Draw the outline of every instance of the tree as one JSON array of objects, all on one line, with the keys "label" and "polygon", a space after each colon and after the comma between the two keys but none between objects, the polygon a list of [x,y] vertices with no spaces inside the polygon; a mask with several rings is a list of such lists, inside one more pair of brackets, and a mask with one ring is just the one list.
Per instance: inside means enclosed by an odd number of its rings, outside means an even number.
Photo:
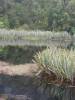
[{"label": "tree", "polygon": [[9,28],[17,28],[21,26],[27,25],[30,29],[50,30],[53,31],[51,30],[58,31],[62,31],[66,30],[66,31],[70,29],[71,26],[73,31],[75,28],[75,0],[0,0],[0,16],[2,17],[7,16],[6,19],[8,20],[9,24]]}]

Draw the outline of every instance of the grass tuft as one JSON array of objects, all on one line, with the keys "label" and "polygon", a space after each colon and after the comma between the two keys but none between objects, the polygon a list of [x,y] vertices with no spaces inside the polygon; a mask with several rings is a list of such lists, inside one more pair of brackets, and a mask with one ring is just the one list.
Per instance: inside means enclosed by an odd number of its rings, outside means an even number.
[{"label": "grass tuft", "polygon": [[39,67],[39,71],[40,69],[41,71],[46,73],[51,76],[51,72],[52,73],[56,76],[56,80],[60,79],[62,83],[63,82],[64,82],[66,79],[68,83],[70,80],[72,84],[73,84],[75,76],[75,51],[71,50],[69,52],[69,50],[53,48],[49,48],[47,49],[42,52],[37,53],[34,58],[35,58],[35,61]]}]

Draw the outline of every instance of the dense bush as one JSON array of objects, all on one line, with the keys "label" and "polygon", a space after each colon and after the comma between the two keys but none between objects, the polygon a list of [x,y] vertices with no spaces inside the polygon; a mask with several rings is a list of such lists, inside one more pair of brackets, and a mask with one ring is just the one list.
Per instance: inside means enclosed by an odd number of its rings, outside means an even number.
[{"label": "dense bush", "polygon": [[72,51],[62,49],[58,49],[54,48],[56,49],[52,48],[54,49],[50,48],[52,49],[47,49],[42,52],[37,53],[35,56],[35,61],[38,65],[39,67],[39,71],[40,69],[42,73],[43,72],[44,75],[42,76],[45,77],[45,80],[47,76],[48,81],[47,79],[47,81],[50,83],[55,82],[53,83],[58,83],[58,82],[62,84],[67,83],[73,85],[73,84],[75,85],[74,81],[75,75],[75,51],[71,50]]},{"label": "dense bush", "polygon": [[27,63],[33,62],[32,61],[33,57],[36,53],[37,52],[40,50],[40,51],[44,49],[46,47],[42,47],[28,46],[8,46],[4,47],[0,47],[0,60],[8,61],[8,62],[16,64]]}]

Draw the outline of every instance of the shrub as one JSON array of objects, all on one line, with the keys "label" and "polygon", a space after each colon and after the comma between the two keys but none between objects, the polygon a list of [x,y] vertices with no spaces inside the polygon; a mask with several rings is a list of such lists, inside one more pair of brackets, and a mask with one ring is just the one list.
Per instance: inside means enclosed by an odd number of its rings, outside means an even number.
[{"label": "shrub", "polygon": [[38,65],[39,66],[39,70],[41,70],[41,71],[46,73],[46,75],[49,74],[47,75],[51,75],[51,73],[55,75],[56,76],[56,80],[59,80],[60,79],[62,83],[65,79],[66,80],[68,81],[69,80],[72,84],[74,80],[73,80],[75,76],[74,77],[75,73],[75,51],[71,50],[71,51],[63,49],[56,49],[58,48],[53,49],[55,48],[51,49],[53,48],[49,49],[50,48],[47,49],[42,52],[40,52],[35,55],[35,61]]}]

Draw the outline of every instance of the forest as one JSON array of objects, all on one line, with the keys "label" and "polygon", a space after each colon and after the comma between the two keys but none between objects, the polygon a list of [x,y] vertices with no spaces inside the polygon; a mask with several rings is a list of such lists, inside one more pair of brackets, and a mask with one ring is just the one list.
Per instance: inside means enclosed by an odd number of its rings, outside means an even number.
[{"label": "forest", "polygon": [[0,28],[15,29],[33,30],[42,30],[59,31],[67,31],[71,33],[72,34],[74,33],[75,29],[75,0],[0,0]]}]

